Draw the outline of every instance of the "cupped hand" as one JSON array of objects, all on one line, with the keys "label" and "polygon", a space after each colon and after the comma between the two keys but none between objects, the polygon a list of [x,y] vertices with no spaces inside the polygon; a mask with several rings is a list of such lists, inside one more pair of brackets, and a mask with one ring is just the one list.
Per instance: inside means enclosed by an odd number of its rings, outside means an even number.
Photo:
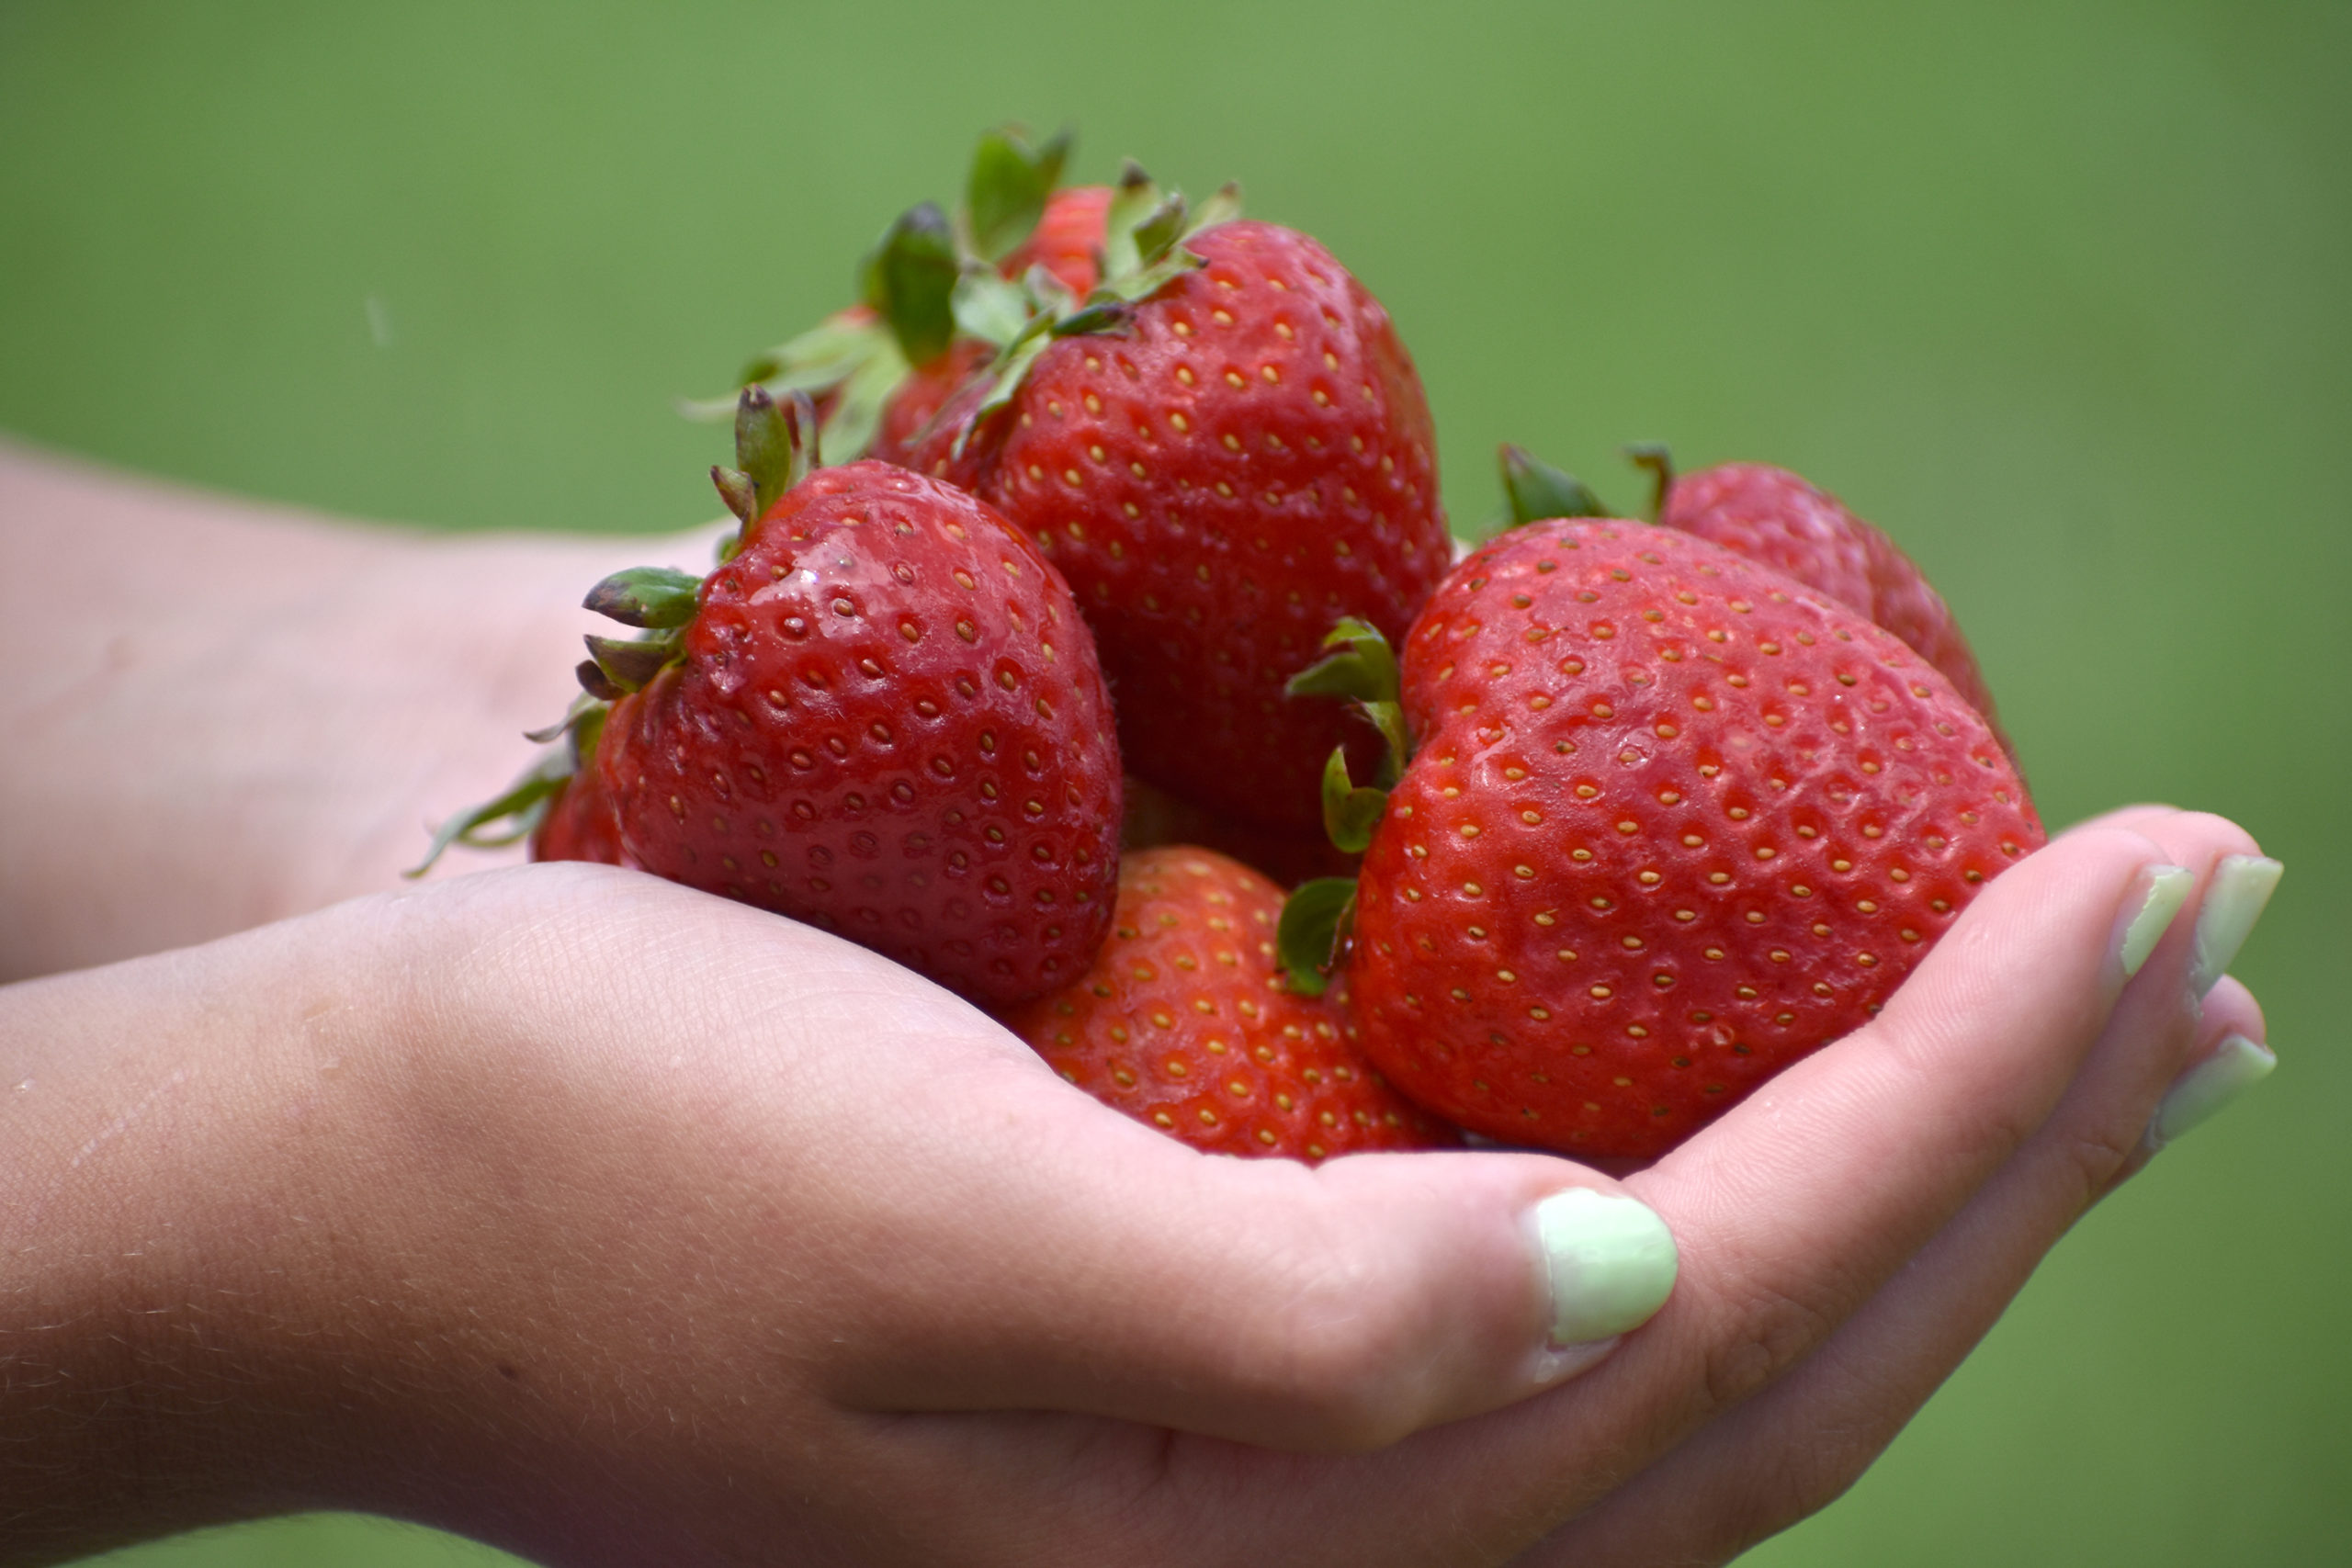
[{"label": "cupped hand", "polygon": [[[2244,923],[2199,912],[2233,900],[2255,846],[2220,818],[2145,807],[2068,833],[1988,887],[1872,1025],[1804,1062],[1657,1165],[1617,1181],[1551,1156],[1488,1151],[1352,1156],[1317,1168],[1202,1157],[1085,1100],[983,1016],[877,958],[799,927],[620,871],[553,865],[462,879],[373,907],[379,937],[405,957],[393,1040],[367,1056],[350,1110],[368,1126],[351,1256],[396,1259],[397,1283],[371,1280],[378,1345],[429,1347],[432,1419],[343,1470],[339,1502],[423,1517],[557,1563],[662,1562],[880,1563],[1717,1562],[1837,1495],[1964,1355],[2069,1224],[2144,1159],[2169,1085],[2263,1032],[2252,998],[2217,975]],[[1641,1216],[1659,1215],[1679,1247],[1679,1280],[1653,1321],[1628,1280],[1576,1215]]]}]

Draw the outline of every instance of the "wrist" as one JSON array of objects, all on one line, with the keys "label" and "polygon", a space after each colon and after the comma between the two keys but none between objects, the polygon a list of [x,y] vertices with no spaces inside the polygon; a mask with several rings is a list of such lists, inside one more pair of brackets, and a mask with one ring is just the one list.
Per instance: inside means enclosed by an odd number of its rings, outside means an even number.
[{"label": "wrist", "polygon": [[423,1372],[400,1367],[387,1344],[386,1268],[363,1240],[398,1200],[379,1178],[388,1162],[372,1143],[365,1066],[402,1027],[398,942],[373,899],[200,947],[0,989],[0,1251],[14,1280],[0,1298],[0,1349],[12,1390],[0,1424],[0,1562],[50,1562],[163,1533],[255,1515],[357,1503],[356,1482],[390,1427],[431,1400]]}]

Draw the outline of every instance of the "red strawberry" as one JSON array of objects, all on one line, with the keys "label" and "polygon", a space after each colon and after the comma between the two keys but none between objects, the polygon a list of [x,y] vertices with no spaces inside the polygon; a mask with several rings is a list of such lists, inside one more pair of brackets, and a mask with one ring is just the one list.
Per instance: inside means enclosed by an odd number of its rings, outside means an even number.
[{"label": "red strawberry", "polygon": [[1866,1021],[1982,886],[2044,837],[2022,786],[1981,716],[1910,649],[1859,615],[1772,570],[1679,531],[1611,521],[1551,521],[1506,533],[1457,567],[1416,623],[1405,649],[1401,701],[1419,745],[1374,832],[1357,890],[1349,973],[1367,1055],[1416,1100],[1488,1135],[1591,1156],[1652,1158],[1790,1062]]},{"label": "red strawberry", "polygon": [[[1119,702],[1124,751],[1136,774],[1226,815],[1272,828],[1313,829],[1322,761],[1335,744],[1355,739],[1369,759],[1377,742],[1329,705],[1288,703],[1283,689],[1338,619],[1354,615],[1397,636],[1451,561],[1450,541],[1437,492],[1433,433],[1419,380],[1384,310],[1317,243],[1293,231],[1249,220],[1215,223],[1175,240],[1183,211],[1131,174],[1114,207],[1110,243],[1136,253],[1136,268],[1113,269],[1090,309],[1013,348],[987,380],[960,394],[914,462],[971,486],[1032,535],[1069,577],[1093,627]],[[1104,301],[1126,288],[1139,303]]]},{"label": "red strawberry", "polygon": [[1763,563],[1871,618],[1919,653],[1992,725],[2006,751],[2015,752],[1999,728],[1992,697],[1971,649],[1939,594],[1929,585],[1917,565],[1879,529],[1856,516],[1834,496],[1785,469],[1761,464],[1728,463],[1670,478],[1662,499],[1659,520]]},{"label": "red strawberry", "polygon": [[530,836],[530,859],[540,862],[578,861],[630,866],[622,847],[618,819],[612,802],[596,773],[574,774],[550,802],[546,815]]},{"label": "red strawberry", "polygon": [[1283,894],[1265,878],[1227,857],[1194,847],[1167,847],[1136,852],[1123,862],[1114,931],[1089,973],[1069,987],[1004,1015],[1003,1020],[1068,1080],[1123,1112],[1205,1152],[1315,1160],[1363,1150],[1435,1148],[1458,1142],[1452,1133],[1396,1094],[1357,1054],[1340,996],[1308,998],[1288,990],[1274,957],[1273,935]]},{"label": "red strawberry", "polygon": [[541,852],[612,860],[839,931],[985,1005],[1007,1005],[1051,989],[1085,969],[1107,928],[1116,872],[1122,781],[1108,697],[1087,629],[1058,571],[987,505],[953,488],[877,461],[807,472],[793,419],[748,389],[739,426],[740,471],[717,470],[722,493],[747,525],[724,563],[703,581],[655,570],[615,574],[590,594],[589,606],[653,634],[635,643],[594,638],[581,677],[595,699],[571,720],[570,754],[587,761],[567,787],[565,757],[541,766],[508,796],[443,829],[442,842],[479,836],[496,818],[545,819]]},{"label": "red strawberry", "polygon": [[[1790,471],[1763,464],[1724,464],[1677,477],[1663,446],[1631,447],[1635,461],[1657,474],[1658,520],[1762,563],[1866,616],[1923,655],[1986,720],[2013,761],[2016,750],[1999,727],[1991,694],[1971,649],[1945,604],[1913,560],[1880,530],[1851,513],[1837,498]],[[1606,510],[1579,481],[1509,445],[1500,449],[1504,485],[1512,520],[1519,524],[1547,517],[1606,515]]]}]

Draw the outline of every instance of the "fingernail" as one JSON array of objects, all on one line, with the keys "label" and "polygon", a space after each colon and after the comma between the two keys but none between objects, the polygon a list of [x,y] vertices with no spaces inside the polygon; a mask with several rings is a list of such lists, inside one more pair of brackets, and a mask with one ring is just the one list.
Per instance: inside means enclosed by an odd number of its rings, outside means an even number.
[{"label": "fingernail", "polygon": [[2123,931],[2119,948],[2122,973],[2127,979],[2139,972],[2195,886],[2194,874],[2187,868],[2167,863],[2149,866],[2144,874],[2145,890],[2141,903]]},{"label": "fingernail", "polygon": [[1673,1237],[1660,1216],[1639,1201],[1579,1188],[1557,1192],[1535,1204],[1532,1216],[1553,1304],[1551,1344],[1559,1347],[1579,1347],[1623,1334],[1650,1319],[1669,1296],[1679,1260]]},{"label": "fingernail", "polygon": [[2167,1091],[2147,1130],[2145,1141],[2151,1152],[2163,1148],[2219,1112],[2248,1089],[2269,1075],[2278,1063],[2274,1053],[2243,1035],[2227,1035],[2212,1055],[2182,1075]]},{"label": "fingernail", "polygon": [[2215,870],[2198,918],[2189,981],[2192,995],[2202,998],[2228,969],[2260,917],[2283,873],[2282,863],[2267,856],[2223,856]]}]

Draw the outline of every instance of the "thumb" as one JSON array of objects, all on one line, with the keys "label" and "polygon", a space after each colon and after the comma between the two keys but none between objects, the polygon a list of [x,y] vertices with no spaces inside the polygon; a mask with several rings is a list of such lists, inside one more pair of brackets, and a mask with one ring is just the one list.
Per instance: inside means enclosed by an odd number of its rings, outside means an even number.
[{"label": "thumb", "polygon": [[975,1116],[976,1082],[961,1078],[962,1127],[988,1145],[947,1139],[884,1201],[902,1204],[886,1291],[865,1350],[836,1360],[831,1396],[851,1406],[879,1410],[1047,1409],[1116,1417],[1277,1448],[1354,1451],[1520,1399],[1589,1369],[1664,1303],[1676,1275],[1675,1244],[1657,1214],[1596,1172],[1544,1156],[1493,1153],[1362,1154],[1315,1167],[1201,1156],[1099,1106],[1039,1066],[1001,1074]]}]

